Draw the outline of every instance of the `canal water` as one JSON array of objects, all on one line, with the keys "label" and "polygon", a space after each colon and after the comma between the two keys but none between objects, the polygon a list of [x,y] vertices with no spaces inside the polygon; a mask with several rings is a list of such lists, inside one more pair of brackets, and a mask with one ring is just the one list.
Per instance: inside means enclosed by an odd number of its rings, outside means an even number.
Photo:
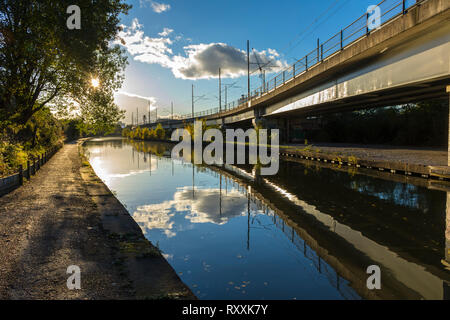
[{"label": "canal water", "polygon": [[[309,162],[280,161],[280,172],[276,176],[258,177],[251,166],[194,166],[188,161],[170,159],[170,144],[133,142],[118,138],[92,139],[86,143],[86,150],[93,169],[124,205],[141,228],[147,239],[157,246],[180,277],[199,299],[449,299],[450,263],[446,239],[447,193],[418,184],[366,175],[344,168],[333,169]],[[367,268],[372,265],[380,266],[381,275],[381,290],[367,289]]]}]

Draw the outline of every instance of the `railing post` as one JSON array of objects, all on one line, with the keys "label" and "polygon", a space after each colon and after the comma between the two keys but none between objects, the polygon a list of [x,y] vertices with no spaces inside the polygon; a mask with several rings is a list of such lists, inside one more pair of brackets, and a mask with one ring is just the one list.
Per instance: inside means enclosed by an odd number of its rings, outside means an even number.
[{"label": "railing post", "polygon": [[321,61],[323,61],[323,43],[321,46]]},{"label": "railing post", "polygon": [[20,185],[23,185],[23,166],[21,165],[19,165],[19,181]]},{"label": "railing post", "polygon": [[285,82],[285,71],[283,71],[283,85]]},{"label": "railing post", "polygon": [[366,35],[369,35],[370,31],[369,30],[369,13],[366,13]]},{"label": "railing post", "polygon": [[30,180],[31,178],[31,167],[30,162],[31,161],[27,160],[27,179]]},{"label": "railing post", "polygon": [[320,46],[320,41],[318,37],[317,42],[317,62],[319,62],[320,52],[319,54]]},{"label": "railing post", "polygon": [[402,3],[402,14],[404,15],[406,12],[406,0],[403,0]]},{"label": "railing post", "polygon": [[306,55],[306,57],[305,61],[306,59],[305,64],[305,71],[308,71],[308,55]]},{"label": "railing post", "polygon": [[296,74],[295,73],[295,64],[293,64],[293,78],[295,79]]},{"label": "railing post", "polygon": [[343,49],[343,30],[341,30],[340,35],[340,45],[342,51]]}]

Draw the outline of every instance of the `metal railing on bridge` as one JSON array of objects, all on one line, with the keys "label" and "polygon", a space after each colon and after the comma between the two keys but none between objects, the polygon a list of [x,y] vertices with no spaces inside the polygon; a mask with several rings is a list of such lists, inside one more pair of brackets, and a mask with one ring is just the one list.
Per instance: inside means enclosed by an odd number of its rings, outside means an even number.
[{"label": "metal railing on bridge", "polygon": [[[369,22],[370,17],[368,13],[364,13],[360,17],[331,37],[322,43],[318,38],[316,48],[287,68],[277,74],[270,80],[266,82],[260,87],[250,92],[250,100],[247,95],[242,95],[239,99],[225,105],[221,112],[218,108],[214,108],[192,114],[192,112],[178,117],[178,119],[189,119],[202,117],[216,114],[218,115],[239,108],[245,108],[247,101],[261,97],[271,92],[301,75],[307,72],[323,62],[324,60],[341,51],[350,45],[369,35],[372,32],[378,29],[370,29]],[[376,5],[381,9],[380,23],[380,27],[400,16],[406,14],[409,9],[428,0],[383,0]]]}]

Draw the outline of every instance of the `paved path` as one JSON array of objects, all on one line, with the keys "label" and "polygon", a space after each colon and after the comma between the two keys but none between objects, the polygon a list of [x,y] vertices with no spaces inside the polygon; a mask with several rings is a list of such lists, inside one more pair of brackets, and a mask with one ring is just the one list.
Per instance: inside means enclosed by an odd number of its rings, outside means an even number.
[{"label": "paved path", "polygon": [[[312,150],[319,150],[326,153],[334,153],[349,156],[354,156],[359,159],[363,159],[377,161],[388,161],[406,163],[429,166],[447,166],[447,151],[439,149],[433,148],[396,147],[394,146],[346,144],[322,144],[318,143],[310,145]],[[306,147],[302,144],[290,144],[285,146],[287,147],[291,146],[301,149]]]},{"label": "paved path", "polygon": [[[67,144],[28,182],[22,187],[0,198],[0,299],[103,299],[132,298],[133,294],[129,281],[121,273],[121,268],[114,263],[117,256],[115,245],[100,228],[100,217],[95,204],[88,195],[80,173],[81,162],[76,144]],[[77,265],[81,268],[82,290],[68,290],[66,284],[68,276],[65,271],[69,265]]]}]

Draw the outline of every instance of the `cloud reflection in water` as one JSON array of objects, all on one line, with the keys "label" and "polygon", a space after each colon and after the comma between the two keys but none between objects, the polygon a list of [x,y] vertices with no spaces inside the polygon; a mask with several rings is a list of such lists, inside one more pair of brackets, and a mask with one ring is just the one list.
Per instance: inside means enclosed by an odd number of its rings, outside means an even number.
[{"label": "cloud reflection in water", "polygon": [[185,221],[190,224],[209,223],[220,225],[226,224],[231,219],[238,216],[245,215],[247,211],[247,197],[236,189],[228,190],[226,194],[223,190],[213,188],[203,189],[197,189],[193,192],[192,187],[185,187],[177,189],[174,195],[174,200],[166,201],[156,204],[138,206],[136,211],[133,213],[133,217],[145,233],[152,229],[161,229],[168,238],[176,236],[173,218],[177,213],[185,213]]}]

